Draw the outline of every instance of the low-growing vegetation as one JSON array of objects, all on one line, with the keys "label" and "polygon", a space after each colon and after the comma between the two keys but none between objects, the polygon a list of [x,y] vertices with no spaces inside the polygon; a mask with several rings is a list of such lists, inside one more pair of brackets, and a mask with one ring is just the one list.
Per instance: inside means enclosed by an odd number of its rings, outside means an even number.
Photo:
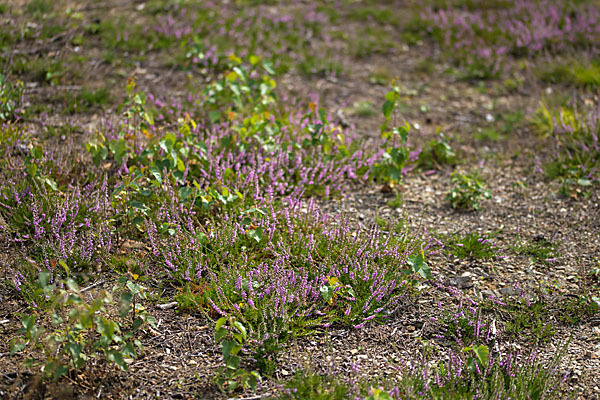
[{"label": "low-growing vegetation", "polygon": [[208,2],[160,0],[115,4],[30,0],[19,6],[0,1],[0,272],[1,398],[99,398],[464,399],[532,399],[597,398],[600,311],[598,211],[600,107],[597,95],[600,13],[593,0],[555,2],[431,0],[419,5],[390,1],[293,2],[267,1]]}]

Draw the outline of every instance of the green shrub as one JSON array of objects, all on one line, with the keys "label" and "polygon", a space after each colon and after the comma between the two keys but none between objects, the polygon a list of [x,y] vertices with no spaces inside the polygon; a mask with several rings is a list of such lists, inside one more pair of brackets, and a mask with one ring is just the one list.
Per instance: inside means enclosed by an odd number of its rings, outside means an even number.
[{"label": "green shrub", "polygon": [[480,210],[482,199],[491,199],[491,192],[486,188],[486,184],[476,172],[468,173],[459,173],[455,172],[451,174],[451,182],[454,186],[447,195],[447,199],[450,203],[451,207],[455,209],[476,210]]}]

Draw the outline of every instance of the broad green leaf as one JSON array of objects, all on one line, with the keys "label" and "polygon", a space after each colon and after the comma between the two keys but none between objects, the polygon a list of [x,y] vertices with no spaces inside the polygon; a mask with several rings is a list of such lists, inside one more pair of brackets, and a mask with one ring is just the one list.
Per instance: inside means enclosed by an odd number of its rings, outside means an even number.
[{"label": "broad green leaf", "polygon": [[263,227],[258,227],[258,228],[250,230],[248,232],[249,237],[256,241],[259,244],[263,237]]},{"label": "broad green leaf", "polygon": [[215,342],[219,342],[223,337],[227,335],[228,331],[224,328],[220,328],[222,329],[217,330],[215,334]]},{"label": "broad green leaf", "polygon": [[194,192],[194,189],[190,187],[186,186],[184,186],[179,189],[179,194],[182,201],[186,201]]},{"label": "broad green leaf", "polygon": [[74,361],[80,360],[79,359],[81,354],[82,348],[81,344],[71,342],[66,344],[64,348],[65,352],[71,356]]},{"label": "broad green leaf", "polygon": [[240,357],[234,355],[234,356],[229,357],[226,361],[226,364],[227,368],[235,370],[236,369],[238,369],[241,363],[241,361]]},{"label": "broad green leaf", "polygon": [[225,360],[227,360],[237,344],[237,342],[233,340],[224,340],[222,343],[222,353]]},{"label": "broad green leaf", "polygon": [[38,282],[41,288],[45,288],[48,287],[51,275],[49,271],[46,270],[39,273]]},{"label": "broad green leaf", "polygon": [[26,343],[24,343],[16,342],[12,344],[10,350],[10,354],[11,356],[22,351],[26,346]]},{"label": "broad green leaf", "polygon": [[31,153],[34,158],[38,160],[42,159],[43,155],[43,150],[42,146],[36,146],[31,149]]},{"label": "broad green leaf", "polygon": [[155,166],[153,166],[149,168],[149,170],[150,172],[155,179],[157,181],[162,184],[162,175],[160,169]]},{"label": "broad green leaf", "polygon": [[130,206],[143,212],[147,212],[149,209],[146,204],[140,201],[136,200],[131,200],[130,202]]},{"label": "broad green leaf", "polygon": [[241,332],[244,339],[245,340],[247,333],[246,329],[242,323],[238,321],[234,321],[233,325]]},{"label": "broad green leaf", "polygon": [[389,102],[394,103],[399,100],[399,95],[396,90],[391,90],[387,92],[385,96],[385,100]]},{"label": "broad green leaf", "polygon": [[151,113],[147,111],[145,111],[144,114],[144,118],[149,125],[154,125],[154,121],[153,117]]},{"label": "broad green leaf", "polygon": [[125,371],[128,371],[128,367],[124,360],[123,356],[121,352],[117,350],[112,349],[107,351],[106,356],[107,356],[107,360],[114,363],[121,369]]},{"label": "broad green leaf", "polygon": [[54,379],[56,380],[65,375],[68,373],[68,367],[65,365],[58,365],[54,371],[53,376]]},{"label": "broad green leaf", "polygon": [[57,191],[58,187],[56,182],[51,178],[50,177],[46,177],[45,176],[44,181],[53,191]]},{"label": "broad green leaf", "polygon": [[123,355],[124,356],[130,358],[134,358],[137,356],[136,353],[133,343],[127,343],[127,344],[123,346],[121,351]]},{"label": "broad green leaf", "polygon": [[143,226],[145,222],[144,218],[140,216],[136,216],[132,221],[132,225],[133,225],[142,230],[143,230]]},{"label": "broad green leaf", "polygon": [[275,71],[272,62],[268,61],[264,61],[266,62],[263,62],[263,67],[266,72],[271,75],[275,75]]},{"label": "broad green leaf", "polygon": [[126,291],[121,294],[118,304],[119,313],[121,317],[121,318],[125,318],[128,314],[131,308],[131,303],[133,299],[133,296],[131,292],[127,291]]},{"label": "broad green leaf", "polygon": [[487,367],[489,358],[489,351],[488,347],[484,345],[481,345],[477,347],[473,349],[473,350],[482,366]]},{"label": "broad green leaf", "polygon": [[391,115],[395,107],[394,103],[393,103],[389,101],[385,101],[382,107],[382,111],[384,116],[386,120],[389,120],[391,117]]}]

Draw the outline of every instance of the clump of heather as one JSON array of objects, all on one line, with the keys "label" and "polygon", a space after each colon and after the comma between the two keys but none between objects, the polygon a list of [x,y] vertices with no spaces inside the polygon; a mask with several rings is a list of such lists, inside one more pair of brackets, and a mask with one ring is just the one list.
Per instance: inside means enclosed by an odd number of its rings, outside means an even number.
[{"label": "clump of heather", "polygon": [[[29,260],[37,266],[28,278],[16,272],[13,276],[13,284],[18,289],[29,279],[35,279],[41,270],[48,270],[55,276],[63,276],[85,271],[93,267],[98,267],[116,249],[116,239],[113,225],[111,220],[113,215],[106,179],[99,185],[90,184],[83,187],[75,187],[62,197],[56,196],[52,189],[33,180],[23,184],[8,183],[0,187],[0,204],[3,221],[7,223],[7,227],[2,227],[4,237],[16,251],[27,252]],[[22,227],[14,232],[9,228]]]},{"label": "clump of heather", "polygon": [[155,38],[155,43],[166,42],[182,43],[185,51],[179,62],[188,67],[196,68],[205,73],[225,70],[227,66],[227,56],[233,53],[245,58],[252,55],[274,60],[274,68],[280,71],[287,71],[291,66],[300,64],[305,52],[310,57],[316,57],[329,50],[307,45],[307,38],[311,37],[326,41],[330,40],[327,27],[331,25],[329,18],[314,7],[309,11],[297,12],[292,9],[285,13],[275,12],[268,5],[258,5],[248,8],[242,8],[233,3],[229,4],[205,2],[201,4],[174,5],[156,17],[156,21],[145,35]]},{"label": "clump of heather", "polygon": [[559,361],[565,350],[565,347],[550,360],[543,360],[536,352],[526,355],[515,353],[500,354],[484,345],[476,347],[464,348],[460,355],[450,351],[446,361],[431,364],[427,360],[401,366],[397,386],[387,392],[393,399],[462,399],[466,398],[481,399],[556,399],[563,398],[568,389],[564,384],[567,374],[559,371]]},{"label": "clump of heather", "polygon": [[[340,128],[334,119],[314,102],[297,109],[277,106],[273,90],[276,84],[264,67],[259,67],[256,60],[248,66],[235,56],[230,56],[230,71],[223,79],[210,83],[203,92],[199,107],[186,112],[178,106],[172,116],[160,123],[153,116],[170,113],[173,109],[153,97],[135,92],[132,81],[128,86],[129,99],[124,103],[123,122],[105,123],[106,131],[98,134],[88,143],[87,147],[97,165],[107,162],[115,172],[129,183],[120,186],[147,208],[152,208],[153,191],[168,183],[174,186],[175,194],[185,202],[193,201],[205,213],[216,204],[221,208],[230,208],[234,203],[261,205],[281,196],[316,196],[330,198],[342,192],[351,181],[360,182],[367,178],[373,162],[360,147],[362,141],[358,136]],[[177,125],[168,121],[179,115]]]},{"label": "clump of heather", "polygon": [[187,211],[171,206],[162,206],[156,222],[148,221],[147,233],[155,259],[153,273],[210,288],[207,293],[208,312],[214,315],[227,316],[233,315],[246,326],[257,350],[267,343],[283,340],[290,331],[307,329],[339,323],[359,329],[371,321],[385,319],[409,294],[412,286],[407,259],[420,246],[418,237],[411,243],[381,232],[376,228],[366,231],[322,213],[314,200],[305,201],[292,197],[284,197],[276,208],[273,202],[249,209],[242,213],[226,212],[209,224],[198,227],[193,225],[193,216]]},{"label": "clump of heather", "polygon": [[442,45],[470,65],[480,67],[481,71],[493,74],[498,73],[507,54],[518,56],[534,56],[550,52],[560,52],[573,47],[584,47],[595,53],[600,49],[596,46],[600,41],[600,10],[593,5],[582,2],[560,1],[539,1],[512,0],[499,3],[497,7],[489,6],[486,1],[475,2],[469,7],[454,6],[449,1],[446,7],[427,8],[421,12],[421,19],[426,23],[427,29]]},{"label": "clump of heather", "polygon": [[[13,272],[13,284],[18,289],[36,279],[40,271],[49,270],[53,277],[73,275],[99,265],[116,248],[116,237],[113,223],[114,212],[107,177],[96,183],[88,183],[90,176],[81,176],[81,162],[73,157],[74,151],[72,143],[66,142],[60,150],[45,151],[41,145],[37,145],[21,127],[7,126],[0,128],[3,136],[7,138],[5,142],[3,167],[0,173],[0,238],[11,254],[19,254],[23,256],[13,258],[9,270]],[[31,268],[21,268],[25,264]]]},{"label": "clump of heather", "polygon": [[[327,393],[329,398],[338,399],[349,398],[370,400],[381,399],[489,399],[497,400],[506,399],[526,400],[533,399],[560,399],[569,393],[565,383],[568,374],[559,371],[559,358],[564,352],[564,348],[556,356],[546,361],[534,352],[529,355],[510,352],[503,355],[484,346],[474,348],[466,348],[460,353],[448,352],[444,360],[436,362],[424,358],[415,362],[401,364],[397,366],[397,374],[378,381],[349,375],[341,376],[332,371],[327,372],[303,371],[297,373],[282,391],[282,398],[290,399],[318,398],[320,394]],[[352,365],[353,372],[358,372],[358,365]]]}]

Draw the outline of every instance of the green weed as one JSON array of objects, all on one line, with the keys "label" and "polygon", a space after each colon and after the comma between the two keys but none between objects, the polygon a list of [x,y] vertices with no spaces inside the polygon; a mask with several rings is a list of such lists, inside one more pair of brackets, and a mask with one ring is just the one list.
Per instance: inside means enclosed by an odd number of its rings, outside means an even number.
[{"label": "green weed", "polygon": [[514,354],[507,355],[504,359],[484,345],[463,348],[460,354],[451,354],[446,362],[440,362],[432,366],[425,360],[403,368],[395,389],[389,393],[401,393],[404,399],[464,399],[479,396],[486,399],[499,398],[509,398],[518,400],[535,399],[562,399],[566,390],[563,384],[563,375],[558,370],[562,358],[566,352],[566,345],[560,350],[550,362],[546,363],[534,354],[526,355],[523,360],[516,359]]},{"label": "green weed", "polygon": [[381,146],[384,151],[381,159],[373,168],[374,175],[377,179],[381,179],[391,185],[394,185],[402,181],[403,169],[409,157],[409,152],[407,144],[408,136],[410,129],[410,125],[406,123],[402,125],[398,124],[396,110],[399,104],[400,96],[400,87],[395,85],[393,80],[391,89],[386,94],[385,101],[382,107],[382,112],[385,119],[384,123],[380,126],[381,138],[384,140]]},{"label": "green weed", "polygon": [[556,334],[555,328],[548,318],[548,305],[541,301],[533,302],[526,304],[525,301],[516,301],[508,304],[505,309],[509,312],[511,316],[505,327],[505,331],[513,336],[520,337],[526,332],[534,338],[536,342],[543,342],[548,340]]},{"label": "green weed", "polygon": [[13,122],[20,118],[24,111],[22,106],[24,99],[24,84],[20,81],[13,82],[0,72],[0,122],[4,123],[7,122]]},{"label": "green weed", "polygon": [[466,173],[453,172],[451,175],[451,182],[454,186],[446,196],[447,200],[450,202],[451,207],[455,209],[478,210],[482,207],[480,201],[491,198],[491,193],[486,187],[485,183],[482,179],[476,172]]},{"label": "green weed", "polygon": [[430,169],[434,168],[439,169],[444,166],[452,165],[456,165],[456,155],[449,142],[448,138],[437,128],[437,137],[427,142],[419,154],[417,162],[420,167],[424,169]]},{"label": "green weed", "polygon": [[543,101],[535,114],[530,120],[534,130],[542,137],[551,141],[556,155],[555,159],[542,165],[545,175],[551,179],[562,179],[561,191],[565,194],[576,197],[579,191],[591,185],[598,179],[593,173],[600,164],[600,152],[597,142],[600,131],[600,123],[593,108],[587,108],[583,106],[579,109],[573,105],[562,106],[554,108]]},{"label": "green weed", "polygon": [[260,375],[255,371],[249,372],[241,367],[242,360],[240,356],[240,352],[248,339],[247,330],[245,326],[234,317],[222,317],[216,322],[215,333],[215,342],[220,343],[225,366],[220,367],[215,378],[215,382],[220,389],[232,392],[238,388],[245,389],[250,387],[254,392],[260,380]]},{"label": "green weed", "polygon": [[[92,360],[98,359],[101,353],[108,362],[113,363],[123,370],[128,370],[127,359],[134,359],[142,349],[141,343],[134,335],[145,323],[154,326],[154,320],[140,304],[136,302],[138,297],[144,297],[144,288],[133,281],[124,280],[121,287],[117,289],[121,294],[118,304],[114,303],[112,294],[102,289],[91,302],[84,301],[82,292],[74,281],[69,279],[62,283],[68,289],[60,289],[49,283],[50,276],[49,272],[42,272],[39,277],[38,290],[41,297],[51,296],[50,305],[52,328],[48,334],[44,328],[35,322],[36,314],[30,314],[23,317],[22,322],[23,327],[19,333],[22,337],[11,341],[11,354],[20,353],[27,349],[31,351],[39,346],[44,352],[46,359],[38,362],[34,357],[28,357],[25,362],[26,367],[43,365],[44,377],[57,379],[75,369],[81,369]],[[121,320],[111,319],[106,307],[118,305]],[[132,322],[129,327],[123,320],[131,314]]]}]

